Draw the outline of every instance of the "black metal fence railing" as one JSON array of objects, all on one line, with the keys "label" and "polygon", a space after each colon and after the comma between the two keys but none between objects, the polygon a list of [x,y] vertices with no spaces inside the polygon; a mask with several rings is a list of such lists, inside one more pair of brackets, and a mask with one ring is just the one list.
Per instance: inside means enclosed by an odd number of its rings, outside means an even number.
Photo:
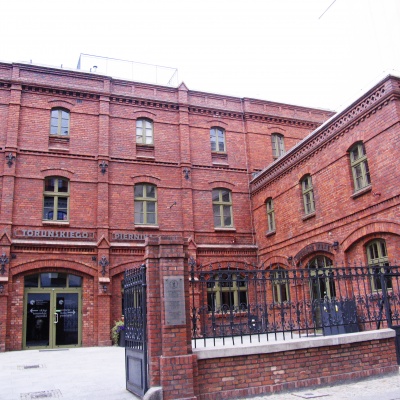
[{"label": "black metal fence railing", "polygon": [[248,340],[277,340],[320,335],[329,335],[370,330],[398,325],[400,321],[400,271],[398,266],[385,266],[323,267],[312,266],[296,269],[257,269],[245,263],[237,264],[198,266],[191,259],[190,266],[191,326],[193,345],[207,346],[223,343],[229,338],[233,343]]},{"label": "black metal fence railing", "polygon": [[125,342],[127,347],[139,350],[145,350],[146,344],[146,272],[144,264],[143,266],[129,270],[126,270],[124,276],[124,312],[125,334]]},{"label": "black metal fence railing", "polygon": [[126,378],[126,388],[136,395],[142,398],[148,387],[147,344],[147,337],[146,333],[147,329],[146,276],[146,265],[140,267],[126,270],[124,276],[124,312],[125,334],[125,356]]}]

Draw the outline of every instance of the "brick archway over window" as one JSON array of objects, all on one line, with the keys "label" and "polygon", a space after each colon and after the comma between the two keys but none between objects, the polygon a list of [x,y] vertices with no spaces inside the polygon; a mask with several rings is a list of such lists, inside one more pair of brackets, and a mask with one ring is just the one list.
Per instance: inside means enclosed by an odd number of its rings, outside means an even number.
[{"label": "brick archway over window", "polygon": [[22,274],[29,271],[33,271],[46,268],[60,268],[60,271],[67,269],[71,271],[76,271],[93,277],[97,276],[97,265],[92,266],[88,264],[81,263],[75,262],[69,260],[51,259],[43,260],[28,261],[15,266],[12,269],[12,275]]},{"label": "brick archway over window", "polygon": [[373,234],[380,233],[392,233],[400,236],[400,224],[392,222],[384,221],[377,221],[366,225],[354,231],[343,240],[341,244],[343,251],[347,251],[353,244],[363,237]]}]

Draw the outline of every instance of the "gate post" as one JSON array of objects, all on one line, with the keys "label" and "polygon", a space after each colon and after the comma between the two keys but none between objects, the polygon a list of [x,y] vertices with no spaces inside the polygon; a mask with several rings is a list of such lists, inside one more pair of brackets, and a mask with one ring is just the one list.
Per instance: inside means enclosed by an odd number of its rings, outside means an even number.
[{"label": "gate post", "polygon": [[163,400],[195,399],[194,390],[194,372],[196,359],[192,352],[189,320],[189,304],[188,271],[185,267],[185,243],[182,237],[169,236],[147,237],[146,242],[147,300],[147,315],[149,387],[162,386]]}]

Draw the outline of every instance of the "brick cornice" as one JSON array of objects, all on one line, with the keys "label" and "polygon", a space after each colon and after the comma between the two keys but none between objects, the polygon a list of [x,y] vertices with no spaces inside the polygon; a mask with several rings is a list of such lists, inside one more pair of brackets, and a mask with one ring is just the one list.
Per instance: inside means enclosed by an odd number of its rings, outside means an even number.
[{"label": "brick cornice", "polygon": [[341,112],[337,114],[321,126],[300,142],[281,158],[277,160],[256,176],[251,183],[251,195],[253,196],[259,192],[265,185],[287,174],[303,161],[312,157],[322,148],[325,147],[336,138],[348,132],[387,105],[398,96],[391,84],[391,79],[397,79],[389,76],[364,95],[362,99],[357,101]]}]

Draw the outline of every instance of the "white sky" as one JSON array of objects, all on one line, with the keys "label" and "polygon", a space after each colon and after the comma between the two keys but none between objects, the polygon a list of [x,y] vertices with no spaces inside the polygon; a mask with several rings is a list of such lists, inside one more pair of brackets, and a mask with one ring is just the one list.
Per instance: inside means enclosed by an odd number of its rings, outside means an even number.
[{"label": "white sky", "polygon": [[173,67],[178,68],[179,81],[184,81],[189,89],[245,97],[249,97],[336,110],[346,105],[387,73],[400,70],[400,0],[337,0],[320,19],[333,0],[76,0],[2,0],[0,6],[0,61],[30,61],[34,63],[76,68],[80,53],[84,53]]}]

